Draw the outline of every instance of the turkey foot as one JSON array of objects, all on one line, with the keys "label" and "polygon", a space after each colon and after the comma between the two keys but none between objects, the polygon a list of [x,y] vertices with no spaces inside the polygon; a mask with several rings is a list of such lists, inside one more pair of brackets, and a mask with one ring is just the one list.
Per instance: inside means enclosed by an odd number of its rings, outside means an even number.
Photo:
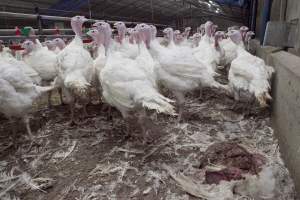
[{"label": "turkey foot", "polygon": [[177,123],[180,123],[184,121],[184,108],[182,104],[179,105],[179,110],[178,114]]},{"label": "turkey foot", "polygon": [[84,105],[83,108],[83,118],[82,116],[83,120],[85,118],[92,118],[96,116],[95,114],[88,114],[86,107],[88,105]]},{"label": "turkey foot", "polygon": [[29,117],[27,116],[25,116],[24,119],[23,119],[26,126],[27,132],[29,137],[30,143],[29,147],[26,151],[26,152],[30,152],[33,146],[38,145],[39,145],[37,141],[36,143],[36,138],[32,133],[30,126],[30,124]]},{"label": "turkey foot", "polygon": [[75,105],[73,101],[71,104],[70,102],[70,109],[71,113],[70,114],[70,119],[71,117],[69,124],[68,122],[69,126],[73,126],[80,125],[80,123],[76,121],[74,116],[75,112],[74,109],[75,109]]},{"label": "turkey foot", "polygon": [[177,92],[174,92],[175,97],[176,97],[179,109],[178,117],[177,119],[177,123],[180,123],[182,121],[182,117],[184,110],[183,111],[184,107],[185,97],[183,93],[179,92],[175,91]]}]

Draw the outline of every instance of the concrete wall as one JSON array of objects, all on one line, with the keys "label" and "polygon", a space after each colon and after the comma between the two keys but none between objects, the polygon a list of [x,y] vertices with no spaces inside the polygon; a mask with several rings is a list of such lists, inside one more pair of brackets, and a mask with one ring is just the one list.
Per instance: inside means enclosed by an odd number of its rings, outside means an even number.
[{"label": "concrete wall", "polygon": [[300,53],[300,21],[299,23],[300,15],[300,1],[298,0],[288,0],[287,5],[287,7],[286,20],[290,22],[293,21],[293,23],[295,23],[297,27],[296,29],[297,33],[296,35],[297,35],[296,39],[295,48],[298,53]]},{"label": "concrete wall", "polygon": [[[272,8],[271,12],[271,16],[270,20],[273,21],[279,21],[280,19],[280,14],[282,11],[283,15],[283,16],[282,20],[286,20],[288,22],[292,22],[295,24],[297,32],[296,34],[297,36],[295,44],[295,50],[292,50],[296,56],[300,53],[300,21],[299,23],[300,15],[300,0],[273,0]],[[261,31],[261,18],[263,10],[264,0],[258,0],[258,5],[257,18],[256,23],[257,21],[256,35],[260,37]],[[284,12],[286,6],[286,12],[284,17]]]},{"label": "concrete wall", "polygon": [[275,133],[279,141],[281,154],[284,160],[291,173],[295,183],[299,195],[300,193],[300,57],[294,55],[273,47],[260,47],[256,41],[251,43],[252,48],[255,49],[257,56],[261,57],[270,65],[274,66],[276,73],[273,80],[272,89],[273,104],[272,105],[272,120]]},{"label": "concrete wall", "polygon": [[286,163],[290,171],[295,182],[298,194],[300,194],[300,128],[300,58],[287,52],[281,51],[272,55],[272,62],[276,69],[277,73],[274,79],[273,88],[274,88],[273,95],[274,100],[273,105],[272,119],[276,134],[279,140],[281,152]]}]

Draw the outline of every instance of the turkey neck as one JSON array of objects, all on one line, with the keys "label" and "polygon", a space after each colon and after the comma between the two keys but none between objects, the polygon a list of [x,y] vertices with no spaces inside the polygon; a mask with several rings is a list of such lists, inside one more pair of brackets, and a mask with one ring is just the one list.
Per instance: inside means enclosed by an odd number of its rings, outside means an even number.
[{"label": "turkey neck", "polygon": [[129,40],[130,44],[134,44],[134,36],[131,34],[130,33]]},{"label": "turkey neck", "polygon": [[146,46],[149,50],[150,47],[150,43],[152,39],[152,34],[151,30],[144,30],[141,34],[140,36],[142,40],[142,41]]},{"label": "turkey neck", "polygon": [[206,27],[205,28],[205,35],[206,35],[210,38],[212,35],[212,27],[210,26]]},{"label": "turkey neck", "polygon": [[58,43],[57,46],[60,50],[64,49],[66,45],[62,43]]},{"label": "turkey neck", "polygon": [[156,39],[157,31],[158,30],[153,30],[155,29],[151,30],[151,38],[152,40]]},{"label": "turkey neck", "polygon": [[159,44],[158,40],[154,39],[156,40],[152,40],[150,43],[150,51],[152,55],[156,57],[160,57],[163,53],[164,55],[165,49],[165,47],[163,47]]},{"label": "turkey neck", "polygon": [[80,37],[81,39],[82,35],[82,24],[77,22],[71,21],[71,25],[73,32],[74,30],[75,35]]},{"label": "turkey neck", "polygon": [[125,28],[119,28],[118,31],[119,41],[121,45],[125,37],[126,26]]},{"label": "turkey neck", "polygon": [[168,35],[169,39],[168,37],[169,41],[169,45],[173,45],[171,46],[175,45],[174,40],[174,32],[175,31],[171,30]]},{"label": "turkey neck", "polygon": [[107,57],[108,54],[110,49],[110,45],[111,41],[112,31],[110,27],[106,27],[108,28],[104,29],[103,34],[103,40],[104,38],[103,42],[103,46],[105,47],[105,53]]},{"label": "turkey neck", "polygon": [[220,51],[220,47],[219,40],[220,38],[216,36],[215,35],[215,40],[214,45],[216,50],[219,51]]},{"label": "turkey neck", "polygon": [[184,34],[184,38],[187,39],[190,34],[190,30],[185,30]]},{"label": "turkey neck", "polygon": [[93,37],[94,42],[96,43],[97,47],[101,46],[103,43],[103,37],[100,36],[103,34],[99,33],[97,35]]}]

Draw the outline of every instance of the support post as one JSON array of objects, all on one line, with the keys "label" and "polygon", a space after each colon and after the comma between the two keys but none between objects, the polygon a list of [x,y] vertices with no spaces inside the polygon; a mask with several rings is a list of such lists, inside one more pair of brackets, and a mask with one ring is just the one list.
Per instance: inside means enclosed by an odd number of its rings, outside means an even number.
[{"label": "support post", "polygon": [[261,27],[260,42],[262,46],[264,40],[265,34],[267,23],[270,19],[272,3],[272,0],[264,0],[263,12],[262,15],[261,23]]}]

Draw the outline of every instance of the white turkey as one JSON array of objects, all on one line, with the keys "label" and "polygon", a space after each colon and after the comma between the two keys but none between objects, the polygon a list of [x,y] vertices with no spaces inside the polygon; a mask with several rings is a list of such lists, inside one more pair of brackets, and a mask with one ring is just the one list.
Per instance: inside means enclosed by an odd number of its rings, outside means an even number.
[{"label": "white turkey", "polygon": [[150,46],[149,45],[151,40],[157,36],[153,35],[156,34],[156,29],[148,25],[144,24],[138,24],[135,30],[135,34],[136,42],[139,46],[139,54],[136,60],[139,66],[146,74],[148,78],[151,82],[154,88],[158,88],[157,83],[157,77],[155,69],[157,67],[158,63],[154,60],[149,51]]},{"label": "white turkey", "polygon": [[175,30],[174,32],[174,36],[173,40],[176,45],[177,45],[181,44],[183,40],[183,36],[181,34],[180,30]]},{"label": "white turkey", "polygon": [[216,24],[212,25],[211,32],[212,30],[212,36],[215,36],[216,31],[217,33],[218,25],[214,25]]},{"label": "white turkey", "polygon": [[247,48],[248,51],[250,51],[250,42],[252,38],[255,34],[253,31],[248,31],[245,38],[245,44]]},{"label": "white turkey", "polygon": [[64,49],[66,46],[65,41],[63,39],[59,38],[56,38],[52,40],[54,45],[59,49],[57,50],[61,50],[60,51]]},{"label": "white turkey", "polygon": [[59,51],[56,47],[55,43],[51,40],[47,40],[44,42],[42,43],[47,47],[49,51],[52,51],[56,53],[56,55]]},{"label": "white turkey", "polygon": [[203,36],[205,35],[205,24],[201,24],[197,29],[197,33],[200,33],[202,37]]},{"label": "white turkey", "polygon": [[60,83],[63,88],[68,101],[70,105],[71,117],[71,124],[77,124],[74,117],[75,105],[77,103],[83,103],[83,115],[87,116],[86,106],[89,101],[89,95],[91,84],[93,77],[94,73],[93,60],[89,52],[84,48],[82,38],[82,25],[87,19],[82,16],[76,16],[71,18],[71,26],[75,34],[75,38],[57,55],[59,72],[58,75]]},{"label": "white turkey", "polygon": [[202,38],[201,33],[196,33],[192,36],[191,40],[192,38],[192,47],[195,48],[199,46],[199,42],[201,41],[201,36]]},{"label": "white turkey", "polygon": [[[34,84],[32,80],[17,66],[4,60],[0,59],[0,112],[2,113],[12,122],[13,118],[22,118],[26,125],[26,129],[31,139],[33,136],[30,128],[29,117],[28,115],[33,105],[33,103],[43,92],[47,92],[55,88],[53,86],[45,87],[41,87]],[[13,132],[15,133],[14,125],[13,127]]]},{"label": "white turkey", "polygon": [[[245,97],[249,103],[253,103],[252,97],[255,97],[258,101],[261,107],[267,107],[267,101],[271,99],[269,92],[270,88],[270,82],[271,75],[274,71],[272,67],[266,66],[263,60],[257,57],[252,55],[246,51],[243,47],[239,46],[237,50],[237,57],[232,61],[231,66],[228,77],[229,81],[229,85],[232,90],[234,97],[236,101],[242,101]],[[242,34],[236,30],[231,30],[228,34],[234,43],[238,44],[243,41]]]},{"label": "white turkey", "polygon": [[205,25],[205,34],[202,38],[197,47],[193,49],[193,54],[198,61],[203,63],[208,69],[208,70],[212,70],[214,72],[216,71],[217,67],[220,63],[223,55],[218,51],[217,50],[214,45],[215,41],[214,35],[214,31],[213,29],[214,25],[212,22],[208,21]]},{"label": "white turkey", "polygon": [[181,116],[183,112],[183,105],[185,101],[185,93],[186,93],[200,87],[207,87],[224,88],[224,86],[215,81],[213,77],[215,73],[211,70],[210,70],[195,58],[193,55],[192,49],[188,47],[177,46],[173,45],[173,28],[168,28],[164,30],[165,35],[170,41],[170,45],[166,48],[159,44],[157,40],[152,40],[149,45],[150,47],[150,52],[154,59],[160,63],[157,68],[158,80],[176,96],[177,102],[179,106],[179,115],[178,120],[181,121]]},{"label": "white turkey", "polygon": [[126,31],[126,32],[128,35],[128,40],[130,44],[134,44],[134,39],[133,30],[135,29],[131,28],[127,28]]},{"label": "white turkey", "polygon": [[[146,109],[153,110],[162,113],[173,115],[175,114],[173,106],[168,102],[172,101],[161,95],[153,85],[152,81],[149,76],[142,67],[141,64],[145,64],[148,58],[144,57],[144,53],[139,54],[136,60],[131,59],[127,57],[122,53],[114,50],[107,46],[108,49],[106,65],[102,70],[100,74],[100,79],[103,90],[103,97],[105,98],[106,102],[115,107],[120,111],[124,119],[127,120],[133,117],[132,113],[138,113],[138,121],[144,133],[143,136],[146,136],[145,120]],[[102,27],[106,29],[105,33],[111,36],[111,30],[109,25],[102,22]],[[146,50],[142,47],[141,51]],[[111,42],[107,41],[108,45]],[[127,126],[131,125],[128,122]],[[145,59],[144,62],[140,60]],[[107,36],[106,39],[110,39]]]},{"label": "white turkey", "polygon": [[191,28],[192,27],[186,27],[183,33],[182,34],[183,37],[186,41],[188,39],[190,34]]},{"label": "white turkey", "polygon": [[183,30],[185,31],[181,34],[181,38],[182,38],[180,43],[178,45],[182,46],[191,47],[193,46],[192,40],[190,40],[189,34],[190,36],[191,27],[187,27]]},{"label": "white turkey", "polygon": [[[36,71],[37,71],[42,80],[42,84],[45,85],[49,85],[50,82],[54,80],[54,78],[58,75],[57,56],[53,51],[49,51],[48,49],[41,46],[38,40],[36,44],[30,40],[26,40],[22,45],[22,48],[24,48],[24,53],[23,60],[25,63],[31,67]],[[51,101],[52,91],[50,91],[48,95],[48,106],[51,107],[52,105]],[[59,88],[59,91],[61,99],[61,103],[63,103],[61,90]]]},{"label": "white turkey", "polygon": [[244,42],[244,46],[246,43],[246,37],[247,33],[249,30],[250,29],[246,26],[242,26],[241,28],[240,26],[240,32],[242,36],[242,41]]},{"label": "white turkey", "polygon": [[104,67],[106,62],[106,57],[105,48],[103,44],[103,33],[101,33],[96,29],[92,29],[87,32],[87,35],[91,36],[96,47],[97,49],[97,55],[93,62],[95,71],[93,79],[93,84],[91,85],[95,86],[99,96],[100,98],[102,95],[102,91],[100,83],[99,76],[101,71]]},{"label": "white turkey", "polygon": [[129,38],[125,38],[125,35],[127,30],[126,26],[124,22],[117,22],[114,24],[114,28],[116,28],[118,32],[118,41],[117,50],[121,52],[126,56],[129,58],[134,59],[137,57],[138,53],[138,49],[137,45],[131,44],[128,39]]},{"label": "white turkey", "polygon": [[26,75],[30,77],[34,84],[40,85],[42,80],[38,73],[30,66],[25,63],[24,61],[20,61],[15,58],[10,52],[10,50],[4,47],[1,51],[0,49],[0,60],[2,60],[10,64],[20,68]]}]

